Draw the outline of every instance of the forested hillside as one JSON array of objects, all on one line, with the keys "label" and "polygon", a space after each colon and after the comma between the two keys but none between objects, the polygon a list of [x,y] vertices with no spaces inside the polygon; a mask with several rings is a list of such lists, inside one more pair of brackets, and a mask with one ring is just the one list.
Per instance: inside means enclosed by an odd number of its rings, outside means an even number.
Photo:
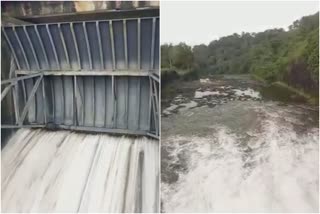
[{"label": "forested hillside", "polygon": [[184,71],[190,75],[195,76],[211,74],[240,74],[249,73],[256,77],[264,80],[268,82],[282,81],[294,87],[313,94],[318,92],[319,64],[319,12],[313,15],[303,17],[299,20],[295,21],[289,26],[289,30],[279,29],[272,29],[257,33],[246,33],[229,35],[213,41],[208,45],[201,44],[191,47],[184,43],[181,43],[177,45],[165,44],[161,46],[161,52],[162,70],[170,69],[173,70]]}]

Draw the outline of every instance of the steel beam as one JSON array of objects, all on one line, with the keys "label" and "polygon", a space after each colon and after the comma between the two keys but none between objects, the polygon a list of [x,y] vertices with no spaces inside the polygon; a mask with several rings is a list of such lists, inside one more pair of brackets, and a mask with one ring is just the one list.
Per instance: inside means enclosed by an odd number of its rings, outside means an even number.
[{"label": "steel beam", "polygon": [[[120,21],[124,20],[128,21],[132,20],[131,21],[137,20],[137,18],[133,17],[128,17],[130,18],[116,18],[111,20],[116,21]],[[149,16],[141,17],[138,19],[144,20],[149,20],[155,17],[158,18],[160,17],[156,15],[151,15]],[[30,23],[26,24],[22,24],[19,26],[30,26],[39,25],[43,25],[43,23],[35,24]],[[93,22],[91,21],[82,20],[80,21],[71,21],[74,23]],[[59,23],[64,24],[68,24],[71,22],[67,21],[62,21],[60,22],[59,20]],[[96,21],[102,22],[107,20],[104,18],[100,19],[96,19]],[[52,22],[51,24],[56,24]],[[4,26],[7,27],[11,27],[9,26]],[[44,18],[38,17],[42,19]],[[77,16],[79,15],[77,14],[76,14]],[[93,15],[95,15],[94,13]]]},{"label": "steel beam", "polygon": [[150,75],[149,76],[154,80],[159,83],[160,83],[160,78],[158,77],[159,76],[154,73],[150,73]]},{"label": "steel beam", "polygon": [[71,126],[65,125],[59,124],[61,125],[57,125],[56,127],[64,129],[68,129],[82,131],[93,132],[97,132],[115,134],[122,134],[139,135],[148,135],[148,132],[146,131],[142,131],[123,129],[113,129],[96,127],[86,126]]},{"label": "steel beam", "polygon": [[151,51],[151,62],[150,64],[151,68],[149,69],[154,69],[154,54],[155,50],[154,52],[155,48],[155,32],[156,22],[156,18],[153,18],[152,23],[152,36]]},{"label": "steel beam", "polygon": [[93,69],[92,62],[91,54],[90,43],[89,43],[87,31],[86,26],[86,22],[83,22],[83,26],[82,24],[83,27],[85,38],[87,50],[89,60],[90,70],[91,70]]},{"label": "steel beam", "polygon": [[159,87],[156,86],[156,82],[153,80],[152,79],[153,87],[154,87],[153,90],[155,95],[156,101],[156,105],[158,108],[159,104],[158,106],[159,102],[158,104],[159,98],[159,96],[157,88]]},{"label": "steel beam", "polygon": [[76,51],[77,58],[78,62],[79,70],[83,69],[81,67],[80,56],[78,47],[78,43],[76,38],[73,26],[73,23],[70,23],[70,28],[72,35],[74,43],[74,44]]},{"label": "steel beam", "polygon": [[74,113],[73,120],[75,125],[79,125],[78,120],[78,116],[77,103],[76,86],[77,88],[76,76],[73,76],[73,98],[74,106],[73,104]]},{"label": "steel beam", "polygon": [[116,127],[117,111],[116,112],[117,108],[116,110],[117,104],[117,100],[115,94],[115,78],[114,76],[110,77],[112,78],[112,94],[113,110],[113,115],[112,120],[113,126],[112,126],[113,128]]},{"label": "steel beam", "polygon": [[[43,73],[41,72],[35,72],[35,73],[28,75],[17,77],[1,81],[1,84],[5,84],[14,83],[18,81],[19,81],[32,78],[37,77],[43,75]],[[16,74],[18,75],[21,74],[17,72]]]},{"label": "steel beam", "polygon": [[[107,106],[108,93],[108,89],[107,85],[109,84],[107,84],[108,78],[106,77],[104,77],[104,83],[105,87],[104,90],[105,88],[104,93],[104,101],[105,99],[104,105]],[[104,118],[104,127],[108,126],[107,125],[107,108],[105,108],[104,111],[105,111]]]},{"label": "steel beam", "polygon": [[95,77],[92,77],[93,81],[93,86],[92,84],[93,90],[93,94],[92,98],[93,102],[92,100],[93,106],[93,126],[96,126],[95,123],[96,118],[95,120],[96,112],[95,113],[96,106],[96,101],[95,94],[96,96],[95,87]]},{"label": "steel beam", "polygon": [[99,22],[97,20],[96,25],[96,29],[97,33],[96,31],[98,38],[99,49],[100,59],[101,67],[99,68],[104,69],[105,69],[104,59],[103,54],[102,48],[101,35],[99,26]]},{"label": "steel beam", "polygon": [[80,103],[80,104],[82,108],[81,114],[82,120],[81,122],[83,125],[84,121],[84,106],[83,99],[82,99],[80,91],[77,80],[77,76],[74,76],[74,83],[75,97],[76,103],[75,103],[77,114],[77,122],[79,123],[78,113],[80,113],[80,111],[78,109],[78,102],[77,102],[79,99]]},{"label": "steel beam", "polygon": [[[138,76],[136,77],[143,76],[148,77],[150,73],[147,71],[129,71],[125,70],[121,71],[49,71],[37,72],[39,71],[34,72],[30,71],[20,70],[21,71],[17,71],[17,75],[31,75],[42,74],[45,76]],[[11,82],[10,80],[6,80],[1,83],[3,84]]]},{"label": "steel beam", "polygon": [[23,95],[24,103],[25,105],[27,101],[27,97],[25,84],[24,80],[21,80],[22,87],[23,91]]},{"label": "steel beam", "polygon": [[137,125],[138,129],[140,129],[140,109],[141,103],[140,105],[141,101],[141,80],[139,77],[138,82],[138,94],[137,92],[138,98],[137,97],[138,102],[138,106],[137,110],[138,108],[137,112],[138,110],[137,114],[138,116]]},{"label": "steel beam", "polygon": [[19,121],[19,125],[22,125],[23,122],[30,106],[31,105],[31,101],[32,101],[36,92],[43,77],[42,74],[37,80],[35,84],[30,93],[30,95],[26,104],[24,108],[20,118]]},{"label": "steel beam", "polygon": [[15,73],[16,69],[14,60],[15,59],[11,57],[10,65],[9,78],[10,79],[15,77],[16,75],[16,71]]},{"label": "steel beam", "polygon": [[123,20],[123,31],[124,45],[125,61],[126,67],[128,70],[128,55],[127,40],[127,29],[126,20]]},{"label": "steel beam", "polygon": [[138,64],[138,68],[136,69],[140,70],[141,68],[141,20],[142,19],[138,18],[137,27],[137,41],[138,39],[137,43],[138,53],[137,52]]},{"label": "steel beam", "polygon": [[[155,103],[155,99],[153,85],[153,81],[150,77],[150,81],[151,81],[150,83],[152,88],[151,90],[152,108],[151,112],[152,111],[155,125],[155,129],[157,135],[158,133],[158,126],[157,121],[158,123],[157,116],[157,115]],[[151,129],[151,125],[150,123],[150,127]]]},{"label": "steel beam", "polygon": [[129,127],[129,78],[125,78],[127,79],[126,90],[125,99],[126,101],[125,108],[126,124],[127,130]]},{"label": "steel beam", "polygon": [[52,47],[56,61],[56,62],[58,66],[59,71],[61,68],[61,67],[58,56],[57,57],[57,53],[55,45],[50,31],[49,26],[50,25],[46,24],[46,29],[49,37],[50,43]]},{"label": "steel beam", "polygon": [[61,76],[59,78],[61,81],[62,88],[61,86],[62,92],[63,108],[63,123],[64,123],[66,116],[65,118],[66,112],[66,106],[65,108],[66,102],[65,98],[66,96],[64,84],[64,80],[63,76]]},{"label": "steel beam", "polygon": [[43,42],[41,37],[37,28],[37,25],[34,25],[34,28],[38,39],[40,43],[41,48],[45,58],[46,62],[46,63],[48,67],[47,69],[51,68],[50,67],[47,54],[45,50]]},{"label": "steel beam", "polygon": [[86,120],[86,104],[85,106],[86,100],[86,95],[85,97],[86,93],[85,94],[86,90],[85,92],[86,86],[86,81],[83,77],[82,81],[83,79],[82,83],[83,89],[83,95],[81,99],[82,99],[82,105],[83,103],[82,110],[83,121],[82,125],[84,125],[86,121],[85,118]]},{"label": "steel beam", "polygon": [[38,70],[40,70],[40,66],[39,61],[35,52],[35,50],[30,38],[30,37],[27,30],[26,31],[26,26],[23,26],[23,29],[25,33],[29,44],[31,48],[31,50],[33,54],[35,60],[38,68]]},{"label": "steel beam", "polygon": [[58,27],[60,35],[60,39],[61,39],[64,51],[66,57],[67,63],[71,69],[71,67],[72,67],[70,63],[69,57],[68,50],[66,47],[66,45],[63,33],[61,29],[61,25],[59,22]]},{"label": "steel beam", "polygon": [[161,138],[159,136],[154,134],[150,132],[149,131],[146,135],[158,140]]},{"label": "steel beam", "polygon": [[7,95],[10,90],[12,86],[12,84],[9,84],[9,85],[5,87],[3,91],[1,93],[1,102],[3,100],[6,95]]},{"label": "steel beam", "polygon": [[16,32],[15,26],[13,26],[13,31],[16,38],[18,42],[18,44],[20,48],[25,61],[27,66],[27,69],[30,70],[30,65],[28,60],[26,56],[26,53],[23,46],[22,45],[22,44],[18,35]]},{"label": "steel beam", "polygon": [[47,105],[45,91],[45,80],[46,79],[42,78],[42,94],[44,106],[43,108],[44,120],[45,125],[47,122]]},{"label": "steel beam", "polygon": [[115,54],[114,38],[113,25],[111,20],[109,20],[109,28],[110,38],[111,42],[110,40],[111,45],[112,57],[113,70],[116,70]]},{"label": "steel beam", "polygon": [[54,84],[54,80],[55,79],[51,78],[49,79],[51,84],[50,85],[51,93],[52,97],[51,95],[52,101],[52,106],[53,108],[52,107],[53,119],[54,122],[56,117],[55,110],[56,109],[55,102],[55,93]]},{"label": "steel beam", "polygon": [[18,128],[16,129],[25,128],[44,128],[45,126],[46,125],[39,124],[23,125],[15,125],[5,124],[1,124],[1,129],[13,129]]},{"label": "steel beam", "polygon": [[18,60],[15,50],[12,45],[11,42],[8,37],[6,32],[5,31],[3,27],[2,30],[4,36],[7,41],[8,46],[9,44],[9,48],[10,48],[15,60],[17,66],[20,71],[21,67]]},{"label": "steel beam", "polygon": [[15,122],[17,125],[20,116],[19,115],[20,112],[19,111],[18,93],[17,92],[17,83],[15,83],[12,88],[13,101],[14,105],[15,121],[17,122]]},{"label": "steel beam", "polygon": [[148,117],[149,131],[151,131],[151,125],[152,109],[152,96],[153,98],[152,93],[152,85],[151,81],[152,81],[150,77],[149,78],[149,108]]},{"label": "steel beam", "polygon": [[153,88],[153,92],[152,96],[153,100],[153,108],[155,124],[156,132],[157,136],[159,132],[159,111],[158,106],[159,108],[158,103],[159,105],[158,100],[158,94],[156,84],[154,80],[151,80]]}]

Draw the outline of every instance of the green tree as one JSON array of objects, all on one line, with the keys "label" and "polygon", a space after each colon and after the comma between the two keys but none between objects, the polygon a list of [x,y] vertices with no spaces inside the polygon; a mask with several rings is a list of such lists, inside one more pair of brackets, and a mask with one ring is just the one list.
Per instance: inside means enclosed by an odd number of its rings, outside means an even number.
[{"label": "green tree", "polygon": [[284,81],[296,87],[301,87],[305,90],[313,90],[318,88],[319,68],[319,12],[313,15],[305,16],[298,20],[294,21],[287,31],[281,28],[270,29],[263,32],[253,33],[242,32],[241,34],[235,33],[231,35],[222,37],[209,43],[209,45],[197,45],[192,48],[184,43],[181,43],[177,45],[167,44],[162,45],[161,49],[162,63],[162,67],[174,68],[182,70],[187,70],[204,74],[210,73],[214,74],[235,73],[250,73],[255,75],[270,82],[277,81]]},{"label": "green tree", "polygon": [[193,54],[190,46],[189,46],[184,43],[181,43],[173,47],[173,66],[179,69],[183,69],[188,70],[192,68],[193,64]]}]

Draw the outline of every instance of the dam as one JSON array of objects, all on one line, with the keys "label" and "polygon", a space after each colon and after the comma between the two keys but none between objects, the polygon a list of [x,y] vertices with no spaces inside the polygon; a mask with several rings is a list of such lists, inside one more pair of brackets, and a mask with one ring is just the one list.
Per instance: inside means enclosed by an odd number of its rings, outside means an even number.
[{"label": "dam", "polygon": [[7,212],[159,212],[159,58],[159,18],[156,14],[126,18],[121,11],[117,11],[117,18],[92,18],[87,14],[79,16],[79,20],[62,21],[52,17],[40,19],[35,17],[36,23],[2,24],[2,37],[5,48],[4,54],[9,60],[8,70],[2,71],[2,90],[1,94],[2,114],[1,126],[2,138],[2,181],[2,211]]}]

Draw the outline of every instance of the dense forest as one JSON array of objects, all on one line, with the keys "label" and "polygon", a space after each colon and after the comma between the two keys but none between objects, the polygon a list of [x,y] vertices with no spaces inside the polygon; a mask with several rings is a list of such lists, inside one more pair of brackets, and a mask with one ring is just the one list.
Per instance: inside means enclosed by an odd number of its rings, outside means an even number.
[{"label": "dense forest", "polygon": [[183,75],[188,79],[196,78],[212,74],[250,74],[254,77],[269,83],[279,81],[306,92],[314,94],[318,93],[319,75],[319,12],[313,15],[303,17],[299,20],[295,21],[289,26],[288,30],[280,29],[272,29],[257,33],[246,33],[229,35],[213,41],[206,45],[203,44],[192,47],[184,43],[176,45],[168,44],[161,45],[161,63],[163,74],[173,71]]}]

